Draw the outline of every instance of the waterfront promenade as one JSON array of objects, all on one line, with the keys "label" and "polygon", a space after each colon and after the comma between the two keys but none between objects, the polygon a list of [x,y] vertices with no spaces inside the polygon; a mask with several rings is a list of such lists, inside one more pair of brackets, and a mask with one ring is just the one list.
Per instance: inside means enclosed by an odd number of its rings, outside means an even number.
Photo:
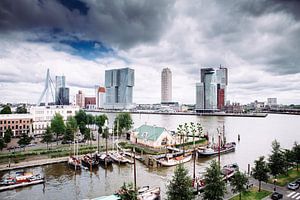
[{"label": "waterfront promenade", "polygon": [[20,169],[26,168],[39,166],[53,164],[58,163],[67,162],[68,156],[66,157],[53,158],[45,159],[35,160],[22,162],[16,163],[11,163],[9,167],[9,163],[0,165],[0,172],[2,171],[6,171]]}]

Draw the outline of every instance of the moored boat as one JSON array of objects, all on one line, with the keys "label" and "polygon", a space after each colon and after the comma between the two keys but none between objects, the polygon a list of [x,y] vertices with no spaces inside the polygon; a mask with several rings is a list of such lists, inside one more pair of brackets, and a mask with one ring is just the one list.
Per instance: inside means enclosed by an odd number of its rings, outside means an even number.
[{"label": "moored boat", "polygon": [[133,164],[133,161],[130,160],[120,154],[121,153],[115,152],[110,153],[109,155],[112,159],[114,162],[121,164],[127,164],[125,163]]},{"label": "moored boat", "polygon": [[198,157],[204,157],[217,156],[219,153],[220,152],[220,154],[226,154],[224,153],[234,152],[236,147],[236,143],[234,142],[230,142],[232,143],[227,143],[224,145],[220,147],[220,151],[219,149],[217,146],[213,147],[202,148],[198,149],[197,154],[198,152]]},{"label": "moored boat", "polygon": [[99,164],[106,166],[108,166],[112,165],[113,161],[111,157],[109,155],[105,154],[98,154],[96,155],[98,162],[99,160]]},{"label": "moored boat", "polygon": [[91,167],[93,168],[98,167],[99,163],[95,157],[92,157],[88,155],[84,155],[81,160],[81,164],[86,167],[90,168]]},{"label": "moored boat", "polygon": [[192,154],[188,154],[184,155],[179,155],[169,158],[168,156],[160,159],[156,161],[159,163],[163,166],[169,167],[170,166],[174,166],[182,163],[189,162],[192,158]]},{"label": "moored boat", "polygon": [[0,191],[6,191],[4,190],[14,189],[20,187],[42,183],[46,182],[45,181],[43,177],[39,174],[35,175],[34,176],[32,172],[16,172],[16,176],[14,177],[10,176],[6,178],[3,179],[0,183]]},{"label": "moored boat", "polygon": [[70,156],[68,160],[68,165],[72,168],[76,170],[80,170],[81,168],[81,160],[73,156]]}]

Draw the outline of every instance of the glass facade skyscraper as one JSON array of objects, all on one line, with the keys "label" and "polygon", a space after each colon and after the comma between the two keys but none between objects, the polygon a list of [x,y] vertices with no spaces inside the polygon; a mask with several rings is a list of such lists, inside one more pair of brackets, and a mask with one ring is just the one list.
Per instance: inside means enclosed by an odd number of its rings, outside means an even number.
[{"label": "glass facade skyscraper", "polygon": [[116,109],[127,109],[131,107],[133,102],[133,97],[134,75],[134,70],[129,68],[121,68],[123,69],[118,69],[106,70],[105,73],[105,77],[106,97],[105,108]]},{"label": "glass facade skyscraper", "polygon": [[201,69],[201,82],[196,84],[196,109],[197,111],[208,112],[213,112],[219,110],[220,110],[224,107],[226,98],[226,93],[227,89],[226,89],[228,81],[227,74],[227,68],[226,68],[221,67],[217,69],[211,68],[205,68]]},{"label": "glass facade skyscraper", "polygon": [[69,88],[66,88],[65,80],[65,76],[56,76],[55,79],[55,104],[58,105],[69,105]]}]

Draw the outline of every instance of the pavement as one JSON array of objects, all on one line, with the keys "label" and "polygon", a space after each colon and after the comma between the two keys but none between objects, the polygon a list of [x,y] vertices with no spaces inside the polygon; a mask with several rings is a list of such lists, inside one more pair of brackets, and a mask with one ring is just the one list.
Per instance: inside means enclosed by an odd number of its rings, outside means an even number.
[{"label": "pavement", "polygon": [[[294,191],[287,189],[287,187],[276,186],[276,191],[282,194],[283,194],[283,200],[300,200],[300,189]],[[262,182],[261,185],[261,189],[273,192],[275,189],[274,185],[268,183]],[[228,200],[237,194],[232,193],[230,183],[229,185],[229,181],[227,184],[227,192],[224,197],[224,200]],[[249,185],[252,185],[253,183],[253,186],[258,187],[259,184],[258,181],[251,177],[249,179]],[[195,197],[196,200],[202,200],[202,194],[199,195]],[[271,200],[270,196],[266,197],[262,200]]]}]

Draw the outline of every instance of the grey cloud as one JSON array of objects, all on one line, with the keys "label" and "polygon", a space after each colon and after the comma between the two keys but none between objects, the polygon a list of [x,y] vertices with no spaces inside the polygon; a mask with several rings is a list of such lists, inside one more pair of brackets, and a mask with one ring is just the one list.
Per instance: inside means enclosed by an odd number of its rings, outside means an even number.
[{"label": "grey cloud", "polygon": [[112,1],[108,0],[98,1],[84,1],[88,8],[86,15],[82,15],[77,9],[71,10],[56,1],[24,0],[17,0],[13,1],[7,0],[2,0],[0,3],[0,31],[4,32],[8,32],[12,30],[30,30],[40,28],[47,28],[51,29],[56,28],[68,33],[78,33],[85,39],[97,40],[118,48],[127,48],[140,43],[154,42],[158,40],[160,36],[164,32],[166,25],[169,21],[172,8],[172,1],[167,0],[163,1],[158,0],[150,1],[143,0],[139,1],[134,0],[122,1]]}]

